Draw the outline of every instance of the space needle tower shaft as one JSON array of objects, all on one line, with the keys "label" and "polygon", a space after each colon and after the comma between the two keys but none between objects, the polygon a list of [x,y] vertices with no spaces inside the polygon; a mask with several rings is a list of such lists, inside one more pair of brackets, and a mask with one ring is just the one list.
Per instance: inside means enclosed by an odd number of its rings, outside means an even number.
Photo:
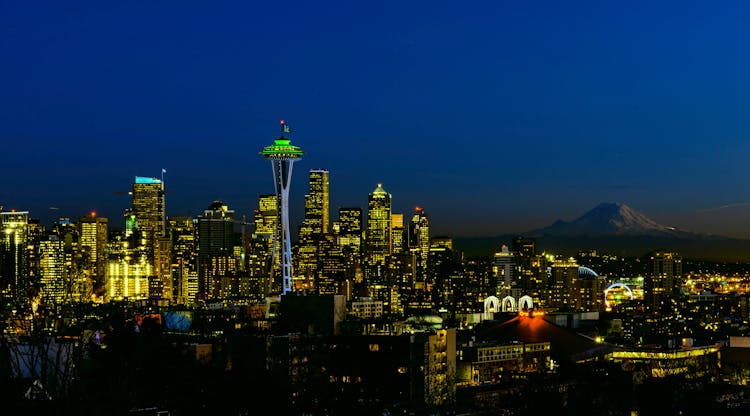
[{"label": "space needle tower shaft", "polygon": [[300,148],[291,144],[290,127],[281,119],[281,133],[272,145],[266,146],[260,153],[266,160],[270,160],[272,167],[277,199],[277,223],[273,257],[273,263],[276,264],[276,253],[280,251],[280,262],[282,277],[282,295],[289,293],[292,289],[291,275],[292,277],[291,245],[288,208],[289,192],[294,161],[300,160],[304,154]]}]

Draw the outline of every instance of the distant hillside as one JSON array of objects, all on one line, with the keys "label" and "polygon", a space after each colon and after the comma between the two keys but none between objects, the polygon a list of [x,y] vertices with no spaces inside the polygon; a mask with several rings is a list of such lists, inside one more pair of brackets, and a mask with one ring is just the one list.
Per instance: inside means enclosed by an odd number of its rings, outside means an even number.
[{"label": "distant hillside", "polygon": [[[546,251],[566,255],[573,255],[582,250],[593,250],[625,256],[639,256],[656,249],[672,250],[681,253],[684,257],[728,261],[750,261],[750,240],[696,233],[661,225],[624,204],[616,203],[602,203],[574,221],[568,222],[559,220],[547,227],[520,234],[526,237],[536,238],[538,251]],[[509,245],[518,234],[507,234],[488,237],[458,238],[454,239],[455,247],[470,256],[492,255],[504,243]]]}]

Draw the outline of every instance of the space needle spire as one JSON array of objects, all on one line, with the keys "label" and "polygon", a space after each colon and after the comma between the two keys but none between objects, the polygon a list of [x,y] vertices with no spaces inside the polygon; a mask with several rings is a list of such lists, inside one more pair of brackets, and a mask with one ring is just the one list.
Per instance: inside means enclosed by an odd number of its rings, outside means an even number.
[{"label": "space needle spire", "polygon": [[[272,167],[277,199],[277,220],[276,235],[272,262],[275,266],[280,259],[282,278],[282,296],[292,291],[291,272],[291,246],[288,209],[289,189],[291,181],[293,162],[301,159],[304,153],[300,148],[291,144],[290,129],[284,120],[280,121],[281,132],[279,136],[271,145],[264,147],[260,153],[266,160],[270,160]],[[281,255],[278,261],[276,256],[279,251]]]}]

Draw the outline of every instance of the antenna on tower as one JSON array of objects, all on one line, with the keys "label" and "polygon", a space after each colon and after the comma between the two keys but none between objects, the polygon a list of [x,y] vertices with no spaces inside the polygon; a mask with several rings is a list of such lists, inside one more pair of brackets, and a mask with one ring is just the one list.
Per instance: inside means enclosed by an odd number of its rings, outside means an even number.
[{"label": "antenna on tower", "polygon": [[289,138],[285,136],[288,134],[290,134],[290,128],[288,124],[287,125],[284,119],[283,119],[281,120],[280,121],[281,133],[281,137],[287,138]]}]

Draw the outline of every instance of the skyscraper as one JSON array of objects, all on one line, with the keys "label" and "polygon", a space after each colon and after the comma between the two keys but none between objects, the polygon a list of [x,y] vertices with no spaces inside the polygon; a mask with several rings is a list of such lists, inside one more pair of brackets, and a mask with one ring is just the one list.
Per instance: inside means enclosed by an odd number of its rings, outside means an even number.
[{"label": "skyscraper", "polygon": [[391,217],[392,211],[392,196],[382,188],[382,183],[378,183],[376,189],[369,195],[368,202],[368,212],[366,236],[366,261],[369,267],[369,273],[376,273],[377,266],[385,264],[386,257],[390,255],[392,250],[392,238],[391,231],[392,221]]},{"label": "skyscraper", "polygon": [[329,232],[330,216],[330,210],[329,206],[330,202],[329,187],[329,171],[321,169],[312,169],[309,174],[309,192],[305,202],[305,222],[309,224],[313,233],[324,234]]},{"label": "skyscraper", "polygon": [[106,262],[107,262],[105,251],[107,243],[108,234],[108,218],[98,217],[93,213],[89,216],[80,218],[79,223],[80,242],[81,248],[87,252],[88,258],[89,268],[92,280],[94,293],[100,296],[102,296],[105,282]]},{"label": "skyscraper", "polygon": [[417,260],[418,270],[418,274],[423,277],[427,267],[427,263],[430,250],[429,220],[428,216],[421,207],[416,207],[409,226],[409,248],[415,252]]},{"label": "skyscraper", "polygon": [[408,238],[404,224],[404,215],[401,213],[391,213],[391,254],[397,254],[406,252],[408,248]]},{"label": "skyscraper", "polygon": [[275,246],[276,242],[278,217],[278,197],[274,194],[259,195],[258,206],[254,213],[254,228],[247,255],[247,266],[256,288],[255,293],[261,297],[265,297],[271,290],[274,276],[280,275],[280,265],[274,261]]},{"label": "skyscraper", "polygon": [[171,239],[171,260],[172,280],[174,283],[176,300],[178,304],[189,304],[193,303],[198,292],[197,254],[196,243],[195,223],[192,217],[169,217],[169,231]]},{"label": "skyscraper", "polygon": [[329,172],[321,169],[312,169],[309,175],[309,194],[305,195],[305,209],[304,220],[299,229],[297,253],[297,267],[293,276],[295,288],[311,288],[320,271],[320,252],[319,247],[324,235],[328,233],[329,225]]},{"label": "skyscraper", "polygon": [[578,284],[579,266],[573,257],[567,259],[561,258],[555,260],[551,266],[551,270],[550,281],[548,285],[546,304],[550,307],[564,309],[573,309],[575,306],[575,288]]},{"label": "skyscraper", "polygon": [[69,296],[72,296],[72,287],[66,283],[68,279],[64,243],[57,235],[51,233],[46,240],[42,240],[39,244],[39,268],[42,298],[42,302],[48,305],[60,305],[66,302]]},{"label": "skyscraper", "polygon": [[172,300],[172,288],[170,264],[170,242],[165,233],[165,190],[163,180],[149,177],[136,177],[131,191],[132,197],[131,210],[136,220],[139,242],[145,249],[146,259],[150,266],[150,273],[147,277],[149,281],[149,296]]},{"label": "skyscraper", "polygon": [[290,127],[281,119],[281,133],[272,145],[266,146],[260,153],[266,160],[270,160],[272,166],[275,188],[278,199],[278,212],[277,243],[274,256],[279,252],[282,275],[282,287],[281,294],[288,294],[292,289],[291,280],[292,276],[291,245],[288,209],[289,189],[291,181],[293,163],[301,158],[304,153],[299,147],[291,145],[291,140],[285,136],[290,133]]},{"label": "skyscraper", "polygon": [[136,176],[132,188],[132,196],[131,209],[137,220],[138,228],[146,242],[147,247],[154,247],[155,242],[157,237],[164,236],[164,189],[163,182],[156,178],[142,177]]},{"label": "skyscraper", "polygon": [[644,284],[644,299],[647,306],[655,311],[659,311],[665,307],[669,307],[666,301],[668,297],[674,295],[678,292],[681,285],[682,271],[682,258],[678,253],[660,251],[656,251],[649,256]]},{"label": "skyscraper", "polygon": [[197,220],[198,252],[199,293],[206,298],[218,298],[221,282],[221,278],[232,273],[237,269],[234,259],[234,247],[237,242],[234,233],[234,211],[229,209],[228,206],[217,200],[212,203]]},{"label": "skyscraper", "polygon": [[261,238],[269,242],[269,247],[272,247],[275,241],[277,235],[278,219],[278,197],[274,194],[259,195],[258,208],[255,212],[254,216],[255,234]]},{"label": "skyscraper", "polygon": [[493,257],[493,273],[497,280],[497,289],[495,295],[503,297],[509,295],[510,295],[511,284],[513,283],[515,264],[515,258],[514,253],[510,252],[507,245],[503,244],[500,251],[495,253]]},{"label": "skyscraper", "polygon": [[361,272],[362,241],[363,229],[362,227],[363,217],[362,209],[358,207],[343,207],[338,209],[339,225],[339,229],[338,244],[341,248],[344,263],[346,271],[345,274],[347,279],[351,281],[355,281]]},{"label": "skyscraper", "polygon": [[19,305],[29,299],[27,291],[30,282],[27,282],[29,274],[27,245],[29,228],[29,217],[27,211],[17,212],[0,212],[0,292],[4,297],[13,299]]}]

